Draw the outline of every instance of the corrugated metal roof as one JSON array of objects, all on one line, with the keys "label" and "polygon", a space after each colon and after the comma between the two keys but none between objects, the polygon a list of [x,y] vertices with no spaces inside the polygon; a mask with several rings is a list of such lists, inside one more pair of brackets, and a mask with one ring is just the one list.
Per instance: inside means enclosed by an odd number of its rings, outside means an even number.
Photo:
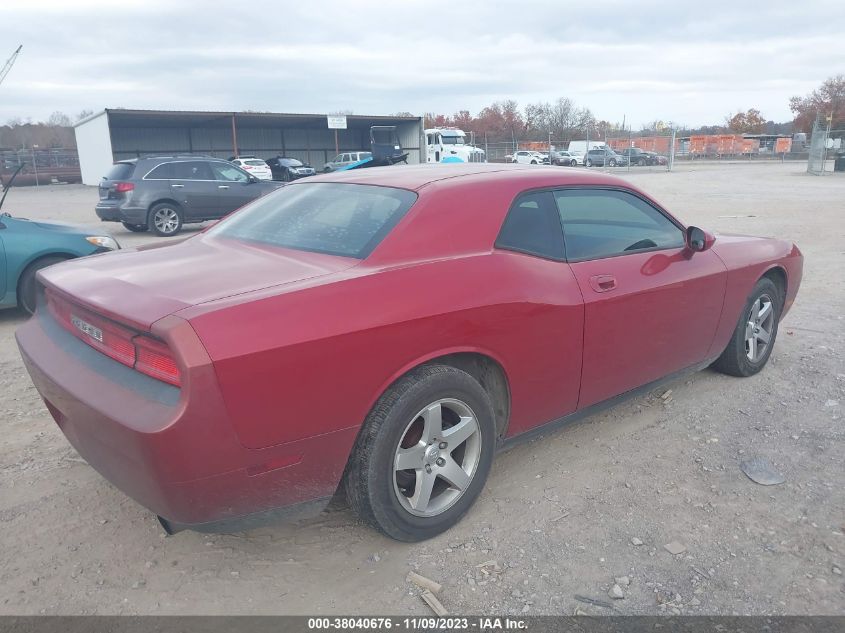
[{"label": "corrugated metal roof", "polygon": [[[274,125],[281,127],[291,126],[304,127],[327,127],[326,114],[254,112],[196,111],[164,110],[108,109],[103,111],[108,114],[110,123],[127,126],[174,125],[184,125],[186,119],[191,119],[194,125],[231,125],[231,117],[235,117],[237,125],[246,127]],[[385,115],[359,115],[351,114],[346,116],[349,127],[368,127],[374,124],[398,124],[406,122],[421,122],[422,117],[391,116]]]}]

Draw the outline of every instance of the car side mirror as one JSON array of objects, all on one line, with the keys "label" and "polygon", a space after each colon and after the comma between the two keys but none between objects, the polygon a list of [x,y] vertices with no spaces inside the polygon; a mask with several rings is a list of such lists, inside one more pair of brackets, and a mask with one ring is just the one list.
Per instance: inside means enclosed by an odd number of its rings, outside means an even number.
[{"label": "car side mirror", "polygon": [[716,240],[715,236],[711,233],[705,230],[695,226],[689,226],[686,231],[686,244],[689,249],[694,252],[701,252],[707,250],[712,247]]},{"label": "car side mirror", "polygon": [[251,183],[255,183],[259,182],[259,179],[257,177],[250,175],[248,177],[248,182]]}]

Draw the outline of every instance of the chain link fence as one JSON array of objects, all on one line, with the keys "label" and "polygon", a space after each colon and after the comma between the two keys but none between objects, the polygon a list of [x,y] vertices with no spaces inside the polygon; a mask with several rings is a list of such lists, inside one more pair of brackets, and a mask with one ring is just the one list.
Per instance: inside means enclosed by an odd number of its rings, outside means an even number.
[{"label": "chain link fence", "polygon": [[[526,152],[534,154],[537,164],[543,163],[551,150],[551,163],[561,165],[572,164],[565,157],[556,155],[560,152],[568,152],[574,155],[578,166],[611,171],[670,171],[676,166],[685,165],[687,169],[713,162],[743,162],[807,160],[808,148],[805,134],[729,134],[685,135],[671,129],[658,131],[642,132],[627,131],[613,134],[585,133],[576,139],[556,139],[552,136],[545,140],[532,140],[518,139],[476,142],[485,151],[488,162],[534,162],[534,158],[526,156]],[[813,142],[823,149],[831,143],[829,138],[814,138]],[[815,169],[823,170],[824,155]],[[831,159],[829,146],[827,159]]]},{"label": "chain link fence", "polygon": [[845,169],[845,129],[831,129],[828,121],[820,116],[815,121],[809,145],[809,153],[807,167],[807,173],[818,175]]},{"label": "chain link fence", "polygon": [[16,150],[0,151],[0,178],[4,187],[19,166],[25,165],[15,180],[15,186],[38,185],[44,185],[54,183],[81,183],[81,175],[77,150],[73,149],[24,149]]}]

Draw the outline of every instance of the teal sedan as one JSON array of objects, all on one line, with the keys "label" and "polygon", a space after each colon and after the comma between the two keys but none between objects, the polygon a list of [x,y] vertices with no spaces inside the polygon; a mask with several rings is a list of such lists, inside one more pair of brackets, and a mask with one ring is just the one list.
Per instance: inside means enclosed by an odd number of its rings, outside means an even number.
[{"label": "teal sedan", "polygon": [[18,306],[30,314],[35,310],[36,290],[35,276],[38,270],[65,260],[120,249],[119,245],[114,238],[85,227],[17,218],[3,213],[0,217],[0,309]]}]

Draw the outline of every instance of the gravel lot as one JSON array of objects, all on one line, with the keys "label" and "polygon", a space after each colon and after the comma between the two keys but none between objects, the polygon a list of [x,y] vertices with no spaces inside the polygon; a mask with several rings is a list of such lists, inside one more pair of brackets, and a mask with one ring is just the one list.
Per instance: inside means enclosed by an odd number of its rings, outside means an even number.
[{"label": "gravel lot", "polygon": [[[23,369],[12,334],[24,318],[14,310],[0,314],[0,614],[235,614],[306,613],[310,614],[431,613],[405,575],[412,569],[443,584],[440,600],[451,613],[606,614],[845,614],[845,435],[842,418],[845,401],[845,216],[845,176],[812,177],[804,173],[804,164],[682,164],[673,174],[656,172],[621,174],[650,192],[685,220],[715,230],[793,238],[805,253],[805,277],[795,306],[785,321],[768,368],[755,378],[735,379],[706,370],[670,386],[671,396],[663,400],[664,389],[499,455],[480,501],[459,526],[431,541],[412,545],[396,543],[360,525],[341,501],[317,519],[230,535],[205,535],[189,532],[166,538],[153,516],[110,486],[73,451],[47,413]],[[125,247],[151,240],[148,234],[128,234],[120,225],[95,223],[96,189],[77,185],[13,189],[5,205],[14,215],[90,223],[115,234]],[[739,469],[739,462],[755,454],[769,459],[787,478],[783,485],[764,487],[751,482]],[[577,602],[575,594],[613,603],[611,608]],[[677,540],[686,550],[673,556],[663,546]],[[607,596],[618,578],[623,599]]]}]

